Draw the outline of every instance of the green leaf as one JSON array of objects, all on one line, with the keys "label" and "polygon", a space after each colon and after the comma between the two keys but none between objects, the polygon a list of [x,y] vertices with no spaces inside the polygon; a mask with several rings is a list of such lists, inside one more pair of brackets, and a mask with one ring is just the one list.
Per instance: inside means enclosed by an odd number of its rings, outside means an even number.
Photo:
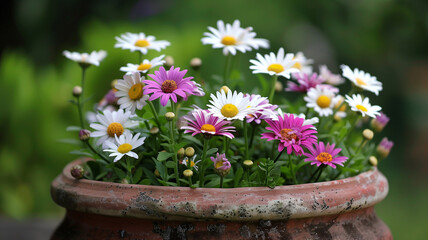
[{"label": "green leaf", "polygon": [[203,146],[201,142],[201,141],[194,137],[190,135],[183,135],[182,138],[183,138],[190,141],[191,142],[192,142],[201,147]]},{"label": "green leaf", "polygon": [[100,166],[97,162],[93,161],[87,161],[86,163],[89,168],[91,172],[93,177],[97,176],[99,175],[101,171],[100,170]]},{"label": "green leaf", "polygon": [[84,156],[93,157],[93,155],[92,154],[87,152],[83,150],[74,150],[70,152],[69,153],[69,154],[76,155]]},{"label": "green leaf", "polygon": [[212,148],[208,150],[207,149],[206,156],[209,156],[217,152],[218,152],[218,148]]},{"label": "green leaf", "polygon": [[81,129],[81,127],[77,126],[68,126],[66,129],[66,131],[80,131]]},{"label": "green leaf", "polygon": [[74,139],[59,139],[58,142],[70,144],[75,145],[80,145],[83,143],[80,140],[76,139],[72,138]]},{"label": "green leaf", "polygon": [[106,171],[104,172],[103,172],[99,174],[95,177],[95,180],[100,180],[101,179],[109,173]]},{"label": "green leaf", "polygon": [[176,163],[172,161],[167,161],[166,163],[166,167],[169,168],[175,168],[176,167]]},{"label": "green leaf", "polygon": [[143,167],[144,168],[142,168],[145,175],[146,176],[147,176],[149,180],[150,178],[151,184],[156,185],[161,185],[160,181],[162,180],[157,179],[153,172],[148,169]]},{"label": "green leaf", "polygon": [[145,179],[141,180],[138,184],[145,185],[151,185],[151,180],[149,179]]},{"label": "green leaf", "polygon": [[119,179],[123,179],[126,178],[126,173],[122,170],[120,168],[114,167],[113,169],[116,174],[117,175]]},{"label": "green leaf", "polygon": [[143,170],[143,169],[144,168],[140,167],[136,169],[132,178],[132,182],[134,183],[138,183],[140,180],[142,176]]},{"label": "green leaf", "polygon": [[177,143],[179,144],[176,143],[174,147],[174,151],[177,152],[178,152],[179,149],[184,147],[190,143],[186,142],[182,141],[184,142]]},{"label": "green leaf", "polygon": [[177,186],[177,184],[173,182],[168,182],[161,180],[158,179],[158,180],[162,185],[167,186]]},{"label": "green leaf", "polygon": [[156,167],[156,168],[159,172],[160,177],[164,180],[167,180],[167,172],[166,168],[161,162],[154,160]]},{"label": "green leaf", "polygon": [[241,167],[239,168],[238,168],[235,174],[234,179],[234,187],[238,187],[241,179],[243,175],[244,171],[245,170]]},{"label": "green leaf", "polygon": [[164,161],[173,156],[174,154],[175,153],[165,152],[159,152],[158,157],[157,155],[157,160],[162,162],[163,161]]}]

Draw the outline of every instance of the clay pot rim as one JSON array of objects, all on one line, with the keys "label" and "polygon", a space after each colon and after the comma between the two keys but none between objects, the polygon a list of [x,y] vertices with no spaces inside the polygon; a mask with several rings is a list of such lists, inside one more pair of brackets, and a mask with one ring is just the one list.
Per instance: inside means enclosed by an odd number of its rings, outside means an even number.
[{"label": "clay pot rim", "polygon": [[[52,183],[51,194],[54,201],[67,209],[113,216],[128,216],[142,218],[177,220],[199,219],[225,219],[235,221],[250,221],[266,219],[273,220],[310,217],[325,215],[336,214],[373,206],[385,198],[388,191],[388,184],[386,179],[376,168],[353,177],[333,181],[293,185],[279,186],[272,189],[265,187],[217,188],[200,188],[157,186],[104,182],[84,179],[76,180],[70,175],[70,170],[74,165],[83,163],[89,159],[78,159],[66,165],[62,172]],[[246,214],[238,214],[240,211]]]}]

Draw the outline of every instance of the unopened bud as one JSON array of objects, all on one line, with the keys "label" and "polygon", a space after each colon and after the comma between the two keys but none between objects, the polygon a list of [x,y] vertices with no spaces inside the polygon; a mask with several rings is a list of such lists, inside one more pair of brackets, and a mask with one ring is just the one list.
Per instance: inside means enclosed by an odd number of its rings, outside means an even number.
[{"label": "unopened bud", "polygon": [[253,165],[253,161],[251,160],[244,160],[243,164],[245,165],[243,166],[250,167]]},{"label": "unopened bud", "polygon": [[185,155],[190,158],[191,157],[193,157],[195,153],[195,151],[193,147],[187,147],[185,150]]},{"label": "unopened bud", "polygon": [[225,86],[222,86],[220,90],[223,90],[226,94],[230,91],[229,87]]},{"label": "unopened bud", "polygon": [[76,179],[80,179],[83,178],[85,172],[83,168],[79,165],[75,165],[75,167],[74,165],[70,171],[71,175]]},{"label": "unopened bud", "polygon": [[115,88],[115,87],[118,82],[118,80],[116,79],[112,81],[111,84],[111,88]]},{"label": "unopened bud", "polygon": [[365,139],[369,140],[373,139],[374,134],[372,130],[368,129],[365,129],[362,134],[363,135]]},{"label": "unopened bud", "polygon": [[193,176],[193,171],[189,169],[187,169],[183,171],[183,174],[184,176],[189,178]]},{"label": "unopened bud", "polygon": [[202,65],[202,61],[201,59],[196,57],[197,58],[192,58],[190,62],[190,65],[194,70],[198,70],[201,66]]},{"label": "unopened bud", "polygon": [[179,158],[183,158],[185,153],[185,149],[184,148],[180,148],[177,153],[177,154]]},{"label": "unopened bud", "polygon": [[378,165],[378,161],[376,157],[374,156],[370,156],[369,159],[370,164],[373,166],[377,166]]},{"label": "unopened bud", "polygon": [[163,59],[165,60],[164,66],[167,68],[169,68],[174,65],[174,60],[172,56],[167,56]]},{"label": "unopened bud", "polygon": [[84,142],[89,140],[91,133],[89,130],[83,129],[79,131],[79,139]]},{"label": "unopened bud", "polygon": [[129,181],[125,178],[124,177],[121,181],[121,184],[129,184]]},{"label": "unopened bud", "polygon": [[169,121],[170,121],[174,120],[175,116],[176,115],[172,112],[167,112],[165,115],[166,119]]},{"label": "unopened bud", "polygon": [[281,82],[277,81],[275,84],[275,91],[278,92],[282,92],[283,90],[283,84]]},{"label": "unopened bud", "polygon": [[72,93],[74,97],[79,97],[82,93],[82,88],[79,86],[75,86],[73,89]]},{"label": "unopened bud", "polygon": [[154,171],[154,175],[158,177],[160,177],[160,173],[159,173],[158,169],[155,169]]},{"label": "unopened bud", "polygon": [[152,127],[149,132],[151,133],[149,134],[155,135],[159,133],[159,128],[157,127]]}]

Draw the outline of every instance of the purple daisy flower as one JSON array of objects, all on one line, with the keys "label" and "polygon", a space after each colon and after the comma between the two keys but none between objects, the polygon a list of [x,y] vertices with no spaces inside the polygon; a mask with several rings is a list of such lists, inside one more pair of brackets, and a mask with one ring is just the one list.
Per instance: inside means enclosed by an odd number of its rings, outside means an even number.
[{"label": "purple daisy flower", "polygon": [[321,78],[315,73],[310,74],[302,73],[297,73],[293,74],[293,78],[295,78],[298,84],[294,82],[290,81],[287,82],[287,86],[286,91],[299,92],[307,92],[310,88],[314,88],[318,85],[324,82],[325,81]]},{"label": "purple daisy flower", "polygon": [[202,134],[206,137],[209,138],[215,135],[225,136],[233,140],[234,136],[231,132],[235,131],[235,126],[224,126],[232,122],[224,120],[212,115],[208,110],[197,109],[191,112],[192,117],[184,116],[184,119],[187,120],[187,126],[182,126],[181,129],[185,130],[184,133],[192,133],[192,137],[198,134]]},{"label": "purple daisy flower", "polygon": [[377,147],[377,151],[381,157],[386,158],[389,154],[394,144],[393,142],[388,140],[388,138],[384,137],[381,141],[379,145]]},{"label": "purple daisy flower", "polygon": [[390,119],[389,117],[382,112],[379,113],[381,114],[375,117],[377,118],[372,119],[371,124],[372,128],[378,132],[381,132],[385,126],[386,126]]},{"label": "purple daisy flower", "polygon": [[160,102],[164,107],[170,98],[176,103],[177,101],[177,95],[187,101],[187,95],[194,95],[194,85],[191,80],[194,77],[183,78],[187,71],[187,70],[180,71],[180,68],[175,68],[172,66],[169,71],[166,71],[164,67],[160,67],[159,71],[155,71],[155,74],[147,74],[155,81],[149,80],[144,80],[143,83],[146,84],[143,89],[144,91],[144,95],[152,94],[149,99],[150,102],[155,99],[160,98]]},{"label": "purple daisy flower", "polygon": [[246,120],[247,124],[252,122],[256,124],[260,124],[262,120],[266,119],[270,119],[274,113],[273,111],[279,106],[270,104],[268,99],[259,95],[254,94],[248,95],[250,94],[246,94],[243,96],[249,98],[249,107],[252,107],[253,110],[246,116]]},{"label": "purple daisy flower", "polygon": [[337,154],[341,152],[342,148],[335,148],[335,144],[330,145],[330,143],[324,144],[324,142],[319,142],[318,144],[316,143],[314,149],[312,145],[307,149],[311,152],[309,153],[303,153],[304,155],[308,157],[308,158],[303,161],[307,162],[310,161],[312,165],[316,164],[318,168],[321,164],[329,165],[333,168],[337,168],[335,164],[343,166],[343,162],[344,162],[349,158],[345,156],[337,156]]},{"label": "purple daisy flower", "polygon": [[313,125],[303,125],[305,119],[296,117],[292,114],[284,114],[284,116],[278,116],[278,120],[265,120],[270,126],[265,128],[273,132],[269,132],[263,133],[261,138],[267,139],[267,141],[276,140],[280,140],[278,147],[278,151],[281,152],[285,148],[287,148],[287,154],[291,154],[293,151],[298,156],[303,155],[303,150],[302,146],[307,148],[312,146],[317,141],[317,137],[313,134],[317,133]]},{"label": "purple daisy flower", "polygon": [[225,153],[220,154],[218,153],[217,152],[216,157],[210,157],[214,164],[214,171],[220,176],[226,176],[229,172],[231,168],[231,165],[227,158],[226,159]]}]

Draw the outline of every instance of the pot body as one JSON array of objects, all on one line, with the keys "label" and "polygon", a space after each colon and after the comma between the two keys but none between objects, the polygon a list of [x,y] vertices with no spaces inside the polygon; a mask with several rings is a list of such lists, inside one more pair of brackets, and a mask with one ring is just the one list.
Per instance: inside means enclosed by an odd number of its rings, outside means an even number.
[{"label": "pot body", "polygon": [[273,189],[258,187],[227,189],[216,189],[131,185],[84,180],[75,180],[70,174],[70,168],[82,160],[76,160],[65,167],[63,172],[52,182],[51,193],[55,202],[67,209],[65,218],[53,235],[51,239],[393,239],[389,229],[375,214],[373,206],[384,198],[389,190],[386,178],[376,169],[351,178],[327,182],[277,187]]}]

